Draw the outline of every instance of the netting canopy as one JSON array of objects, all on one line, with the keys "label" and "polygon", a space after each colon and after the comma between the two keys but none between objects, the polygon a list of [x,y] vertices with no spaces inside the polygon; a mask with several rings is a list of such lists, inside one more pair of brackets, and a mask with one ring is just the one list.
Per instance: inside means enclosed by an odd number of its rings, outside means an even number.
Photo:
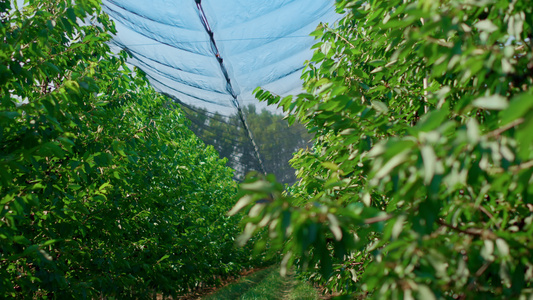
[{"label": "netting canopy", "polygon": [[338,18],[332,0],[272,0],[266,1],[234,0],[206,0],[202,1],[188,0],[173,1],[165,0],[103,0],[105,11],[115,20],[118,33],[114,42],[133,56],[131,63],[142,69],[147,75],[156,89],[174,96],[183,102],[227,114],[231,113],[236,95],[243,104],[252,100],[251,91],[260,86],[282,95],[299,91],[300,77],[304,61],[310,58],[313,39],[309,35],[320,22],[331,22]]},{"label": "netting canopy", "polygon": [[[320,22],[331,23],[340,18],[335,12],[334,0],[182,0],[178,1],[162,0],[103,0],[103,7],[115,22],[117,31],[113,43],[131,54],[130,63],[142,69],[156,89],[174,99],[213,115],[230,117],[251,103],[258,104],[251,92],[260,86],[278,95],[294,94],[301,90],[300,76],[306,60],[311,58],[314,39],[309,35]],[[242,163],[243,155],[237,153],[234,161]],[[243,116],[244,132],[249,131]]]}]

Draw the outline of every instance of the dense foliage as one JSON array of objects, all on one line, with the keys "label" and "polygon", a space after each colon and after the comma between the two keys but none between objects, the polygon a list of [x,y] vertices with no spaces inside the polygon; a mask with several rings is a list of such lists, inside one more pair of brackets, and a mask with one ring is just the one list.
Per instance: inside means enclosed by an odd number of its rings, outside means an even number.
[{"label": "dense foliage", "polygon": [[302,151],[292,160],[302,180],[287,193],[271,178],[251,177],[242,186],[242,196],[232,213],[249,206],[246,229],[239,240],[243,243],[256,232],[266,232],[259,248],[268,240],[284,253],[283,266],[288,266],[294,263],[309,271],[308,275],[341,294],[396,299],[531,299],[533,294],[533,7],[530,1],[508,0],[467,1],[339,0],[336,7],[346,15],[336,26],[321,25],[313,34],[319,39],[314,56],[303,74],[307,93],[281,99],[261,90],[257,91],[257,97],[278,105],[317,134],[313,151]]},{"label": "dense foliage", "polygon": [[112,55],[107,44],[114,27],[95,0],[65,1],[27,1],[25,7],[16,7],[17,1],[0,1],[1,33],[0,58],[0,298],[96,298],[112,296],[140,298],[153,297],[153,293],[176,294],[204,283],[215,283],[221,276],[234,273],[253,263],[245,249],[234,249],[233,233],[236,229],[236,220],[223,216],[232,204],[236,189],[231,172],[212,147],[207,147],[188,130],[184,115],[174,104],[156,93],[139,74],[131,73],[125,63],[126,54]]},{"label": "dense foliage", "polygon": [[[297,151],[311,146],[312,135],[308,133],[302,125],[297,123],[289,126],[283,115],[273,113],[265,109],[258,113],[254,105],[249,105],[243,109],[248,126],[257,145],[264,166],[267,172],[274,174],[278,181],[287,184],[292,184],[296,181],[295,170],[290,166],[289,161]],[[202,109],[190,107],[184,109],[191,122],[191,130],[206,143],[213,146],[222,157],[228,158],[228,163],[236,172],[236,180],[242,180],[247,173],[261,170],[253,145],[243,127],[237,112],[227,118],[217,113],[211,114]]]}]

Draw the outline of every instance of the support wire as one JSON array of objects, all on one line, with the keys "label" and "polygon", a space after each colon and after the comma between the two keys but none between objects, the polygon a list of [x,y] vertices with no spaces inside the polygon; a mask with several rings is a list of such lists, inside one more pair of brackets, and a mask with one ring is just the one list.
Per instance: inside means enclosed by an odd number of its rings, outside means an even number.
[{"label": "support wire", "polygon": [[239,118],[242,123],[245,130],[252,144],[262,172],[266,175],[266,171],[263,162],[259,153],[259,149],[254,139],[247,122],[244,114],[240,106],[237,95],[234,90],[228,73],[221,56],[214,37],[214,33],[211,28],[208,21],[200,0],[195,0],[198,10],[200,18],[204,27],[210,38],[211,44],[212,49],[220,66],[222,72],[226,81],[226,89],[228,93],[232,96],[232,104],[237,110]]}]

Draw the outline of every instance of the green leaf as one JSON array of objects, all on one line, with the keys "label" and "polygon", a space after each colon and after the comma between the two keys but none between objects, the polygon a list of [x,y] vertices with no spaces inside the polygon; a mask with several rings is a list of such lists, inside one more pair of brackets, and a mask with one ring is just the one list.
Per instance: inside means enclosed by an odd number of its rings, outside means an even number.
[{"label": "green leaf", "polygon": [[112,187],[112,186],[109,182],[105,182],[107,183],[102,184],[99,188],[98,190],[103,193],[107,192],[106,191],[107,186],[108,187]]},{"label": "green leaf", "polygon": [[379,169],[374,176],[375,178],[380,179],[384,177],[390,173],[393,169],[402,163],[407,159],[408,155],[410,152],[410,150],[404,150],[390,159],[380,168]]},{"label": "green leaf", "polygon": [[444,121],[448,118],[449,111],[443,108],[443,109],[432,111],[428,113],[423,115],[420,120],[414,128],[416,133],[421,132],[429,132],[434,130],[441,126]]},{"label": "green leaf", "polygon": [[38,252],[42,257],[43,258],[48,261],[53,261],[53,260],[52,256],[48,254],[45,250],[41,249],[39,249]]},{"label": "green leaf", "polygon": [[475,145],[480,142],[480,132],[478,123],[476,119],[472,118],[467,121],[467,134],[468,140],[470,144]]},{"label": "green leaf", "polygon": [[51,239],[53,240],[49,240],[39,245],[41,247],[45,247],[53,244],[59,242],[63,241],[63,239]]},{"label": "green leaf", "polygon": [[339,170],[339,166],[336,164],[332,162],[322,162],[321,165],[325,168],[330,170],[335,171]]},{"label": "green leaf", "polygon": [[14,238],[13,236],[13,241],[16,243],[24,245],[28,245],[32,243],[29,240],[23,236],[15,236]]},{"label": "green leaf", "polygon": [[501,257],[508,257],[510,253],[509,247],[505,240],[498,238],[495,242],[499,253]]},{"label": "green leaf", "polygon": [[486,20],[479,21],[479,22],[475,24],[475,27],[483,31],[485,31],[489,33],[491,33],[499,29],[497,26],[492,23],[493,22],[488,19],[484,19]]},{"label": "green leaf", "polygon": [[15,119],[17,117],[21,115],[17,112],[2,111],[1,113],[0,111],[0,122],[3,122]]},{"label": "green leaf", "polygon": [[424,145],[421,149],[421,154],[423,159],[424,165],[424,184],[429,185],[435,174],[435,172],[437,164],[437,157],[434,151],[433,147],[432,147],[428,145]]},{"label": "green leaf", "polygon": [[22,254],[23,255],[27,255],[38,251],[39,247],[38,245],[32,245],[30,246],[25,248],[25,249]]},{"label": "green leaf", "polygon": [[263,180],[257,180],[257,181],[250,183],[244,183],[240,185],[241,189],[248,191],[255,192],[270,193],[274,191],[276,191],[275,190],[274,186],[270,182]]},{"label": "green leaf", "polygon": [[427,286],[419,283],[417,288],[419,297],[418,299],[429,300],[437,300],[436,296],[435,295],[431,289]]},{"label": "green leaf", "polygon": [[369,75],[368,75],[363,71],[357,68],[353,68],[352,70],[354,74],[358,76],[359,78],[368,79],[369,77]]},{"label": "green leaf", "polygon": [[158,264],[162,262],[162,261],[167,259],[171,256],[167,254],[168,255],[165,255],[158,260],[157,262]]},{"label": "green leaf", "polygon": [[501,119],[502,125],[505,125],[522,117],[527,113],[533,108],[533,95],[529,93],[522,93],[511,100],[508,108],[501,112]]},{"label": "green leaf", "polygon": [[246,195],[239,199],[239,200],[235,205],[227,214],[228,216],[232,216],[235,215],[241,210],[253,202],[253,197],[249,195]]},{"label": "green leaf", "polygon": [[473,105],[480,108],[491,110],[502,110],[506,109],[509,105],[507,98],[504,97],[496,94],[497,95],[493,95],[479,98],[473,101],[472,104]]},{"label": "green leaf", "polygon": [[334,236],[337,241],[340,241],[342,238],[342,231],[339,225],[339,223],[336,217],[332,214],[328,214],[327,217],[329,221],[329,227]]},{"label": "green leaf", "polygon": [[389,112],[389,110],[386,104],[382,102],[377,100],[373,100],[372,102],[371,100],[372,106],[376,111],[377,111],[381,113],[385,113],[385,114]]}]

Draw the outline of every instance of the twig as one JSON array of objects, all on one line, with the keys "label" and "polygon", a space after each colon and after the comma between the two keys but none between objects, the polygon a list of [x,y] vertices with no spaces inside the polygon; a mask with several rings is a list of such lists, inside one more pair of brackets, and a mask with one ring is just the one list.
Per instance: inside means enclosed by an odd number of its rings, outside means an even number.
[{"label": "twig", "polygon": [[488,133],[484,136],[489,137],[496,137],[500,135],[504,132],[524,122],[524,118],[520,118],[506,125]]},{"label": "twig", "polygon": [[[514,173],[518,173],[519,171],[531,168],[533,168],[533,160],[531,160],[520,164],[509,167],[509,171],[513,172]],[[505,171],[503,168],[499,167],[495,167],[493,168],[489,168],[487,171],[494,174],[499,173],[504,173]]]},{"label": "twig", "polygon": [[444,40],[445,39],[437,39],[430,37],[426,37],[426,40],[430,42],[435,43],[441,46],[448,48],[453,48],[453,44]]},{"label": "twig", "polygon": [[482,266],[476,271],[475,276],[478,277],[482,275],[487,269],[490,266],[491,262],[484,262],[486,263],[482,265],[484,266]]},{"label": "twig", "polygon": [[351,46],[352,49],[354,49],[357,47],[352,44],[352,43],[335,31],[331,29],[328,25],[324,24],[324,27],[329,31],[335,34],[338,38],[342,40]]},{"label": "twig", "polygon": [[493,219],[494,218],[492,214],[482,206],[479,206],[479,210],[481,211],[485,214],[491,219]]},{"label": "twig", "polygon": [[469,235],[476,236],[491,238],[496,238],[495,234],[488,230],[473,228],[469,228],[464,230],[462,229],[447,223],[442,219],[439,219],[437,222],[441,225],[454,230],[455,231],[465,234]]},{"label": "twig", "polygon": [[394,216],[392,215],[383,215],[385,216],[380,216],[369,218],[364,221],[365,224],[372,224],[384,221],[386,221],[392,218]]},{"label": "twig", "polygon": [[526,162],[525,162],[519,165],[510,167],[510,170],[514,172],[517,172],[521,170],[528,169],[533,167],[533,160],[531,160]]},{"label": "twig", "polygon": [[[478,208],[480,208],[478,209],[490,218],[488,219],[494,220],[494,217],[487,209],[480,205]],[[494,224],[500,229],[500,225],[499,224],[495,222]]]}]

